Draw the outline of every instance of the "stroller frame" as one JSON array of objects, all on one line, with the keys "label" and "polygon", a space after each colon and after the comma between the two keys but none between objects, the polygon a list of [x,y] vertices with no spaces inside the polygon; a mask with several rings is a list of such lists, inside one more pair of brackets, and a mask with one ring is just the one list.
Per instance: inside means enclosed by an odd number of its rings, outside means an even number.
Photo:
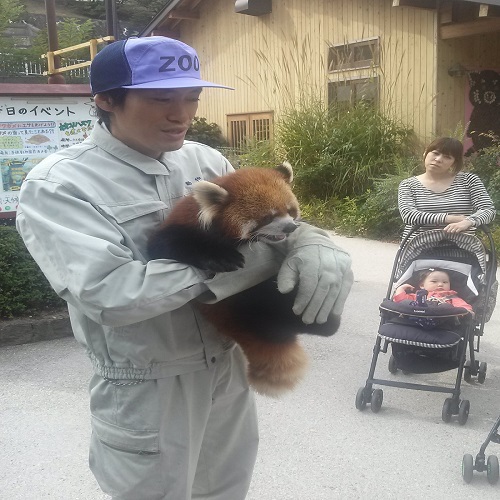
[{"label": "stroller frame", "polygon": [[495,455],[491,455],[486,459],[485,451],[490,442],[500,444],[500,435],[497,433],[500,426],[500,415],[494,424],[476,456],[475,463],[472,454],[464,454],[462,462],[462,477],[466,483],[470,483],[472,480],[474,470],[480,472],[485,472],[486,470],[488,482],[493,485],[497,483],[500,476],[499,460]]},{"label": "stroller frame", "polygon": [[[386,339],[382,340],[381,336],[377,335],[368,376],[364,386],[359,389],[356,396],[356,408],[361,411],[369,404],[372,412],[378,413],[382,405],[383,399],[383,389],[373,389],[374,385],[394,387],[413,390],[443,393],[450,393],[451,397],[446,398],[442,410],[442,420],[450,423],[452,416],[458,415],[458,423],[463,426],[467,421],[470,409],[470,401],[460,399],[461,389],[461,380],[463,375],[465,381],[469,382],[476,376],[479,383],[483,383],[486,377],[487,364],[476,360],[475,353],[479,351],[480,339],[483,334],[487,310],[485,306],[479,317],[469,316],[462,342],[460,342],[459,361],[454,387],[448,387],[433,385],[374,378],[378,358],[380,353],[387,353],[388,347],[391,341]],[[488,303],[492,286],[496,278],[495,273],[497,264],[494,242],[488,226],[481,226],[477,229],[486,235],[488,242],[485,251],[489,258],[489,263],[485,278],[485,293],[484,304]],[[412,237],[421,226],[414,226],[402,241],[396,254],[392,270],[390,282],[387,290],[386,299],[390,299],[401,254],[406,247]],[[398,370],[393,354],[390,356],[388,369],[391,373],[395,374]],[[385,322],[381,317],[380,326]],[[467,350],[470,354],[467,361]]]}]

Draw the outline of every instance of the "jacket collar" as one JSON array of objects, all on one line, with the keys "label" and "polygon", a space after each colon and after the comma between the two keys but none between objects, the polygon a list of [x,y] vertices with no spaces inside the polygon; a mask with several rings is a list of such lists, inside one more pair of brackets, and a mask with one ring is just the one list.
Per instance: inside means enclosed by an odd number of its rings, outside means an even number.
[{"label": "jacket collar", "polygon": [[96,122],[90,136],[90,140],[103,150],[122,161],[125,162],[147,174],[160,175],[169,175],[169,169],[167,165],[163,160],[166,154],[162,154],[162,160],[157,160],[141,153],[129,147],[117,139],[112,135],[104,124]]}]

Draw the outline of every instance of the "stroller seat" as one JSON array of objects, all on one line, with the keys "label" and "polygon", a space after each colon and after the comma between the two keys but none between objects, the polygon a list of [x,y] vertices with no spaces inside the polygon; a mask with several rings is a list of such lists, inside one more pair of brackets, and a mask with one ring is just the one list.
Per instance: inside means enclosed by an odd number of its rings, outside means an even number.
[{"label": "stroller seat", "polygon": [[398,369],[411,373],[437,373],[457,368],[460,362],[460,349],[459,343],[464,341],[467,326],[472,317],[469,311],[464,308],[452,306],[448,304],[434,305],[430,303],[423,307],[409,300],[397,303],[385,298],[380,307],[380,311],[383,318],[378,333],[379,337],[385,342],[392,343],[392,353],[390,371],[394,374]]}]

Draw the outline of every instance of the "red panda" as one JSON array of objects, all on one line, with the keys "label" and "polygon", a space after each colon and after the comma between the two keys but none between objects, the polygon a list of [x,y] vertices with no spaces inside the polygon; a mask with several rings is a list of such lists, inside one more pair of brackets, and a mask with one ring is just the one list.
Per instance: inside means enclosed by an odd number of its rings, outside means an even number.
[{"label": "red panda", "polygon": [[[194,187],[192,193],[178,202],[162,225],[148,240],[148,252],[151,259],[170,258],[214,273],[233,271],[244,266],[244,257],[238,250],[239,244],[260,240],[280,241],[284,239],[298,227],[299,205],[290,185],[293,179],[292,167],[286,162],[274,169],[260,168],[244,168],[210,181],[200,181]],[[285,391],[294,388],[305,372],[308,357],[296,338],[299,333],[330,336],[339,328],[339,317],[331,316],[326,323],[306,325],[292,311],[295,294],[280,294],[275,277],[260,284],[214,304],[196,303],[204,315],[222,334],[235,340],[241,347],[248,361],[248,380],[257,392],[271,396],[278,396]]]}]

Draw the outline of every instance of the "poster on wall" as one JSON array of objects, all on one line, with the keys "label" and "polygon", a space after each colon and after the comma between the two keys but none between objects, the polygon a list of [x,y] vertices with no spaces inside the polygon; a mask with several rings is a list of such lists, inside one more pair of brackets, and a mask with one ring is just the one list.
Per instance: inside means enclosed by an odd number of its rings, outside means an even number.
[{"label": "poster on wall", "polygon": [[28,172],[45,157],[58,150],[81,142],[90,134],[94,120],[92,112],[93,104],[90,97],[53,96],[26,97],[0,96],[0,171],[1,175],[0,196],[0,217],[5,218],[14,217],[17,209],[19,190]]}]

